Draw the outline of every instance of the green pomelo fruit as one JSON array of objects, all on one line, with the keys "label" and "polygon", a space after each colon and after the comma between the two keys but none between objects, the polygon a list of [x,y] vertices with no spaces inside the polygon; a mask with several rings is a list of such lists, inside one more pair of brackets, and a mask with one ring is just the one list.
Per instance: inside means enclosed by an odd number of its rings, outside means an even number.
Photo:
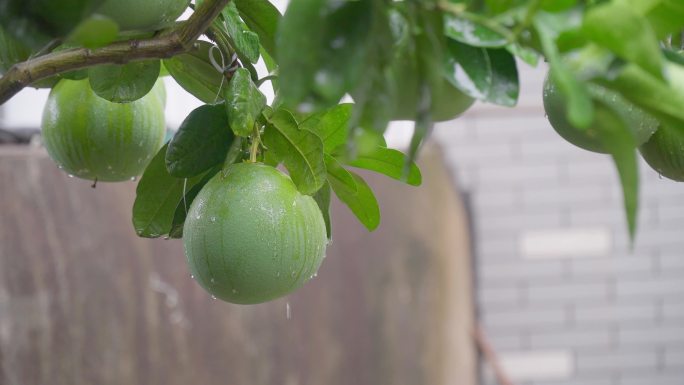
[{"label": "green pomelo fruit", "polygon": [[658,129],[648,141],[640,147],[641,154],[648,164],[661,175],[673,180],[680,181],[684,181],[684,127],[670,127],[661,125]]},{"label": "green pomelo fruit", "polygon": [[169,24],[176,20],[184,11],[188,6],[190,0],[106,0],[97,10],[96,12],[112,19],[118,24],[121,30],[149,30],[158,28]]},{"label": "green pomelo fruit", "polygon": [[159,80],[152,91],[142,98],[127,104],[113,103],[99,97],[91,89],[87,79],[75,81],[65,79],[60,81],[52,90],[44,109],[42,124],[43,139],[45,146],[53,160],[69,174],[85,179],[103,181],[124,181],[140,175],[162,144],[165,132],[164,108],[162,98],[163,83]]},{"label": "green pomelo fruit", "polygon": [[300,287],[316,273],[324,257],[327,243],[325,223],[321,211],[312,197],[299,193],[290,178],[273,167],[262,164],[241,163],[232,165],[212,178],[202,189],[192,203],[184,225],[184,247],[191,273],[199,284],[215,297],[236,304],[253,304],[268,301],[288,294]]},{"label": "green pomelo fruit", "polygon": [[[567,141],[586,150],[601,153],[608,153],[601,141],[600,134],[604,124],[599,119],[595,119],[587,129],[580,129],[573,126],[567,119],[567,101],[555,84],[548,72],[546,75],[543,92],[543,103],[548,120],[556,132]],[[617,93],[597,85],[589,84],[590,92],[593,98],[609,107],[621,117],[628,125],[635,137],[636,144],[640,145],[646,142],[656,130],[659,122],[639,108],[630,103]]]}]

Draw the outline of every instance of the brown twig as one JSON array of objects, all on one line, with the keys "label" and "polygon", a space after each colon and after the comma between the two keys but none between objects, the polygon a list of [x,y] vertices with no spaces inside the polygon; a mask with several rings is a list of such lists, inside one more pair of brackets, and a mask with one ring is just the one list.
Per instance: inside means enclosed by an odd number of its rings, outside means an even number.
[{"label": "brown twig", "polygon": [[472,333],[477,346],[483,354],[491,367],[497,382],[501,385],[513,385],[512,381],[508,377],[504,371],[498,359],[497,354],[486,336],[481,326],[477,325]]},{"label": "brown twig", "polygon": [[176,27],[155,37],[147,39],[136,39],[118,42],[96,49],[79,48],[60,51],[32,58],[24,62],[18,63],[11,67],[0,80],[0,104],[3,104],[25,87],[35,82],[57,74],[102,64],[124,64],[132,61],[156,58],[168,58],[188,51],[199,37],[208,27],[230,0],[205,0],[196,10],[187,21],[181,23]]}]

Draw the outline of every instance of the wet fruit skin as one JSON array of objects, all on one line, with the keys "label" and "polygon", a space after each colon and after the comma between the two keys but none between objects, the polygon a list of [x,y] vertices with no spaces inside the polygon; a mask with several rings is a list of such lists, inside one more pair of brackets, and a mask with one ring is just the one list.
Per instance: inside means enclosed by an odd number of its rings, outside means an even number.
[{"label": "wet fruit skin", "polygon": [[191,273],[196,281],[215,297],[235,304],[253,304],[268,301],[288,294],[300,287],[316,273],[324,257],[327,241],[325,224],[320,210],[312,197],[299,193],[290,178],[273,167],[256,163],[238,163],[230,166],[210,180],[202,189],[193,202],[184,225],[184,248]]},{"label": "wet fruit skin", "polygon": [[[555,131],[568,142],[586,150],[599,153],[608,153],[600,139],[601,122],[596,120],[587,128],[583,130],[576,128],[567,120],[566,111],[567,101],[558,89],[548,73],[544,82],[543,98],[544,108],[548,119]],[[647,141],[656,130],[658,125],[658,121],[630,103],[616,93],[599,86],[589,84],[590,91],[595,99],[604,103],[618,113],[629,125],[630,130],[634,133],[637,146]]]},{"label": "wet fruit skin", "polygon": [[673,128],[666,126],[661,126],[651,138],[644,144],[640,148],[640,153],[649,165],[661,175],[676,181],[684,181],[684,127]]},{"label": "wet fruit skin", "polygon": [[110,102],[94,94],[87,79],[76,81],[64,79],[60,81],[52,90],[44,109],[42,123],[43,142],[49,154],[56,163],[68,173],[83,179],[102,181],[124,181],[140,175],[162,144],[165,134],[164,104],[162,99],[163,91],[163,84],[160,80],[145,97],[130,103],[122,104]]}]

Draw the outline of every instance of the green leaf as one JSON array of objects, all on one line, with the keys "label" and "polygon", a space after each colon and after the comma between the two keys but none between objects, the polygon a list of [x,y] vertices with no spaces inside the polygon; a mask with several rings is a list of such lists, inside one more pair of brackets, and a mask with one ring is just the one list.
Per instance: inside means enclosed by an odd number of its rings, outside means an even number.
[{"label": "green leaf", "polygon": [[280,91],[285,104],[303,112],[315,111],[337,104],[346,93],[355,87],[365,69],[369,32],[372,27],[373,1],[353,1],[331,2],[327,0],[292,0],[280,24],[277,40],[277,57],[281,73],[288,75],[280,78]]},{"label": "green leaf", "polygon": [[195,198],[207,182],[222,169],[220,165],[212,168],[203,174],[199,180],[196,178],[187,181],[197,181],[190,186],[187,182],[184,187],[185,193],[182,197],[175,210],[169,235],[170,238],[182,238],[184,225],[185,220],[190,207]]},{"label": "green leaf", "polygon": [[478,47],[505,47],[509,42],[507,38],[501,34],[489,28],[470,20],[453,15],[445,15],[444,33],[447,37],[468,45]]},{"label": "green leaf", "polygon": [[540,8],[548,12],[559,12],[564,11],[576,5],[577,0],[541,0],[540,4]]},{"label": "green leaf", "polygon": [[666,38],[669,34],[679,32],[684,26],[684,3],[680,0],[618,0],[617,2],[630,7],[633,11],[647,20],[656,34],[658,39]]},{"label": "green leaf", "polygon": [[410,162],[409,171],[406,175],[405,168],[407,161],[406,156],[401,152],[397,150],[384,147],[377,147],[371,152],[367,152],[360,155],[355,159],[347,163],[351,166],[377,172],[387,176],[404,182],[410,185],[417,186],[421,184],[422,180],[421,172],[414,162]]},{"label": "green leaf", "polygon": [[121,103],[130,102],[141,98],[147,94],[153,87],[160,73],[160,60],[147,60],[145,61],[132,62],[124,65],[102,65],[90,68],[88,74],[90,85],[94,92],[99,96],[112,102]]},{"label": "green leaf", "polygon": [[330,185],[338,198],[349,207],[352,212],[365,227],[370,231],[376,230],[380,222],[380,210],[376,199],[372,191],[365,181],[358,175],[354,173],[349,173],[353,176],[356,186],[356,191],[352,190],[349,185],[345,184],[334,178],[329,178]]},{"label": "green leaf", "polygon": [[514,57],[510,53],[504,49],[488,49],[487,51],[491,63],[492,75],[492,85],[489,91],[487,100],[495,104],[512,107],[517,104],[519,93],[519,83],[517,67]]},{"label": "green leaf", "polygon": [[339,146],[346,144],[349,134],[349,121],[351,117],[352,111],[354,105],[349,103],[337,105],[331,108],[314,114],[308,117],[299,124],[300,129],[306,129],[316,134],[323,141],[325,153],[331,153]]},{"label": "green leaf", "polygon": [[345,190],[351,193],[355,193],[358,191],[356,182],[352,174],[348,170],[343,167],[337,159],[325,153],[325,161],[327,176],[328,181],[333,181],[339,185],[345,185]]},{"label": "green leaf", "polygon": [[310,131],[299,129],[297,123],[292,114],[285,110],[277,110],[271,116],[267,118],[268,122],[262,138],[265,145],[274,158],[283,162],[297,188],[304,194],[312,194],[322,187],[325,180],[326,170],[324,159],[323,144],[320,138]]},{"label": "green leaf", "polygon": [[535,28],[538,34],[543,50],[550,65],[551,74],[559,89],[565,96],[568,101],[568,106],[567,110],[568,118],[572,125],[578,128],[587,128],[593,120],[593,104],[586,88],[582,83],[577,80],[573,74],[566,66],[563,62],[555,44],[555,40],[558,35],[557,26],[561,22],[557,21],[559,16],[553,15],[543,12],[538,12],[535,16],[533,22]]},{"label": "green leaf", "polygon": [[192,111],[185,119],[169,144],[165,160],[167,169],[171,176],[186,178],[195,176],[218,164],[223,162],[234,138],[233,133],[230,129],[224,106],[220,105],[203,105]]},{"label": "green leaf", "polygon": [[257,118],[266,105],[266,97],[263,95],[252,81],[249,71],[243,68],[239,68],[234,74],[225,93],[226,107],[229,124],[236,136],[249,136],[252,132]]},{"label": "green leaf", "polygon": [[231,38],[235,49],[240,55],[245,57],[252,63],[256,63],[259,58],[259,38],[257,34],[249,30],[247,26],[240,18],[239,12],[234,2],[231,2],[223,9],[222,14],[225,19],[225,24],[228,34]]},{"label": "green leaf", "polygon": [[518,44],[510,44],[506,46],[507,50],[520,59],[529,65],[533,67],[537,66],[540,58],[540,54],[533,49],[527,47],[523,47]]},{"label": "green leaf", "polygon": [[611,109],[607,104],[597,103],[595,109],[596,118],[604,123],[601,130],[598,131],[603,147],[611,154],[617,168],[621,183],[623,192],[624,205],[630,238],[633,242],[636,232],[638,205],[638,197],[639,181],[636,145],[635,139],[629,127],[629,124],[623,120],[618,112]]},{"label": "green leaf", "polygon": [[99,14],[94,14],[89,17],[80,23],[74,28],[66,39],[67,43],[77,44],[87,48],[95,48],[103,46],[116,40],[119,30],[117,23],[110,18]]},{"label": "green leaf", "polygon": [[619,92],[627,99],[663,122],[674,127],[680,127],[684,126],[684,109],[680,107],[684,105],[684,91],[676,86],[670,85],[653,76],[635,64],[628,64],[619,69],[615,76],[608,79],[597,79],[600,84]]},{"label": "green leaf", "polygon": [[512,106],[516,104],[519,92],[518,74],[515,60],[511,54],[504,49],[488,49],[470,46],[448,39],[445,65],[445,75],[448,81],[456,87],[473,98],[505,106]]},{"label": "green leaf", "polygon": [[583,32],[590,40],[614,53],[625,60],[635,63],[657,78],[663,78],[663,69],[664,60],[657,37],[646,20],[633,11],[630,6],[618,3],[608,3],[591,8],[585,15],[582,28]]},{"label": "green leaf", "polygon": [[223,102],[223,93],[228,84],[222,73],[211,64],[210,55],[214,55],[214,62],[221,64],[220,52],[216,49],[212,50],[213,44],[203,41],[198,41],[192,51],[164,60],[164,66],[180,86],[203,102],[211,104]]},{"label": "green leaf", "polygon": [[136,199],[133,206],[133,226],[139,237],[155,238],[168,234],[171,229],[172,223],[176,208],[183,196],[185,187],[193,185],[202,177],[197,177],[187,180],[171,176],[166,169],[165,158],[168,144],[159,150],[145,170],[136,190]]},{"label": "green leaf", "polygon": [[250,29],[258,35],[260,43],[271,57],[275,57],[276,48],[275,39],[276,33],[281,16],[276,7],[271,4],[268,0],[233,0],[239,12],[241,17]]},{"label": "green leaf", "polygon": [[320,209],[323,216],[326,227],[327,235],[327,239],[332,239],[332,232],[330,214],[331,190],[330,184],[326,181],[323,186],[313,196],[313,197]]}]

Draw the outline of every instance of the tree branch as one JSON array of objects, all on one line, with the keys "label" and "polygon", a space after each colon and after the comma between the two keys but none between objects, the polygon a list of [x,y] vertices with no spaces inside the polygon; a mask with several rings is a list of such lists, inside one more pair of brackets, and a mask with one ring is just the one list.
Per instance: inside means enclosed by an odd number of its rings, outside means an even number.
[{"label": "tree branch", "polygon": [[5,103],[25,87],[35,82],[61,73],[102,64],[124,64],[132,61],[157,58],[168,58],[188,51],[193,44],[208,27],[230,0],[205,0],[195,11],[188,20],[170,30],[152,38],[117,42],[97,49],[78,48],[60,51],[36,57],[12,66],[0,80],[0,105]]}]

